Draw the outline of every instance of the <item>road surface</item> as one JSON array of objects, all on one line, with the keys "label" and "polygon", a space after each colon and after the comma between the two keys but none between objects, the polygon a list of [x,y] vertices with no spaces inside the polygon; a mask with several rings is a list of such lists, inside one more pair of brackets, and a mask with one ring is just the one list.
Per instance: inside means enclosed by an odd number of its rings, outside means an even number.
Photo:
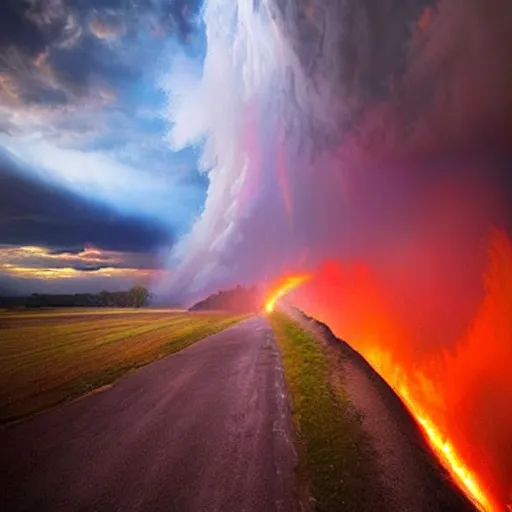
[{"label": "road surface", "polygon": [[225,331],[197,343],[177,354],[158,361],[119,381],[112,387],[0,430],[0,511],[162,511],[285,512],[298,510],[293,473],[296,457],[291,441],[291,423],[279,354],[268,325],[262,318],[252,318]]}]

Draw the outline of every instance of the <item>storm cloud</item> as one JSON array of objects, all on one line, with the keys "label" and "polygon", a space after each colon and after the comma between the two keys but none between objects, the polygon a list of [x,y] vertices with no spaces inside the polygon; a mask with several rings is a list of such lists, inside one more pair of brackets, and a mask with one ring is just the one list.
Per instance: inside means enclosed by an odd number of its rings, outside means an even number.
[{"label": "storm cloud", "polygon": [[113,210],[92,201],[81,198],[64,190],[49,186],[43,182],[29,179],[14,169],[6,169],[7,162],[3,162],[0,172],[0,187],[3,199],[0,204],[0,244],[45,246],[56,249],[60,248],[73,249],[82,248],[86,243],[106,250],[141,252],[150,252],[158,248],[172,245],[172,236],[166,227],[134,217],[124,216]]},{"label": "storm cloud", "polygon": [[[206,137],[202,163],[211,181],[203,215],[177,252],[185,282],[199,290],[222,274],[232,279],[260,279],[289,265],[314,264],[330,254],[372,254],[377,261],[382,249],[379,241],[396,223],[409,233],[415,233],[410,212],[420,197],[428,210],[428,199],[447,172],[453,181],[462,180],[461,194],[482,207],[480,240],[491,222],[509,226],[508,202],[512,108],[511,75],[506,58],[512,48],[512,38],[506,21],[512,13],[509,2],[388,0],[375,5],[365,2],[298,3],[285,1],[257,5],[254,10],[208,2],[203,17],[211,31],[203,75],[195,87],[190,87],[169,107],[177,146]],[[233,15],[236,20],[233,32],[216,31],[216,26]],[[374,212],[387,212],[387,221]],[[483,205],[492,196],[493,207]],[[482,189],[480,200],[472,191]],[[217,268],[217,272],[199,270]]]}]

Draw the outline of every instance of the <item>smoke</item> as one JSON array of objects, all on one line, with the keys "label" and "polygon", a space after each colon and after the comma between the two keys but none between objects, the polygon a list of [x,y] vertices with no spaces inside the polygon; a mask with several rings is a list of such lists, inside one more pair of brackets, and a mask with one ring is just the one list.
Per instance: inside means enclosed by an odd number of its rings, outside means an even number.
[{"label": "smoke", "polygon": [[494,499],[504,505],[512,488],[511,440],[512,422],[510,373],[512,334],[507,311],[512,307],[511,203],[512,74],[508,61],[512,46],[512,4],[505,0],[402,0],[325,2],[281,0],[242,1],[208,0],[203,9],[207,48],[201,77],[185,73],[167,80],[172,145],[177,148],[192,144],[201,147],[201,166],[210,183],[204,208],[189,235],[182,240],[171,257],[172,281],[164,284],[173,294],[189,300],[221,286],[269,281],[294,272],[311,272],[317,276],[295,294],[296,303],[325,321],[369,359],[398,391],[405,388],[480,476]]}]

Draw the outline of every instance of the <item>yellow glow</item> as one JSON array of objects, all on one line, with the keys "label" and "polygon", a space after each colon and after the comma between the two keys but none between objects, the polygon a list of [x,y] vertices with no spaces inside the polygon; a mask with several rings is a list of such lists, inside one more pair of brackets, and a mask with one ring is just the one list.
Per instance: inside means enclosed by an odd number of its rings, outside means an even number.
[{"label": "yellow glow", "polygon": [[276,287],[271,293],[268,299],[265,304],[265,311],[270,314],[274,309],[276,304],[279,299],[306,281],[311,277],[305,273],[300,275],[295,275],[289,276],[280,281],[280,282]]},{"label": "yellow glow", "polygon": [[28,267],[20,266],[8,263],[0,264],[0,269],[6,274],[14,277],[51,280],[77,278],[86,278],[89,276],[114,277],[148,277],[159,271],[148,269],[120,268],[106,267],[85,272],[71,267],[55,268],[46,268]]},{"label": "yellow glow", "polygon": [[[48,248],[35,246],[5,246],[0,248],[0,271],[8,275],[19,278],[51,280],[79,278],[84,279],[90,276],[138,278],[147,278],[161,271],[150,269],[126,268],[119,268],[123,263],[122,253],[111,251],[100,250],[90,246],[85,247],[82,251],[76,253],[72,252],[52,253]],[[75,268],[75,265],[93,266],[97,265],[102,268],[86,271]]]},{"label": "yellow glow", "polygon": [[101,263],[105,264],[118,265],[124,263],[119,253],[112,251],[102,251],[90,246],[86,247],[80,252],[74,253],[70,252],[52,253],[48,248],[33,246],[22,246],[18,247],[4,247],[0,248],[0,262],[12,262],[35,257],[48,260],[93,263]]}]

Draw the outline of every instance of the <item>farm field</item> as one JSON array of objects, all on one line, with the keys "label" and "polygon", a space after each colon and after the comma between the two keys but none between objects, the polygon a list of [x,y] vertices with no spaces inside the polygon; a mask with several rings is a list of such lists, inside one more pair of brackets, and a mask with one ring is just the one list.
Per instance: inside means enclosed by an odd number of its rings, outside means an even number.
[{"label": "farm field", "polygon": [[191,313],[177,310],[76,309],[21,312],[0,312],[0,423],[5,422],[31,414],[92,391],[115,380],[122,375],[161,357],[174,353],[203,338],[228,327],[246,316],[223,313]]}]

